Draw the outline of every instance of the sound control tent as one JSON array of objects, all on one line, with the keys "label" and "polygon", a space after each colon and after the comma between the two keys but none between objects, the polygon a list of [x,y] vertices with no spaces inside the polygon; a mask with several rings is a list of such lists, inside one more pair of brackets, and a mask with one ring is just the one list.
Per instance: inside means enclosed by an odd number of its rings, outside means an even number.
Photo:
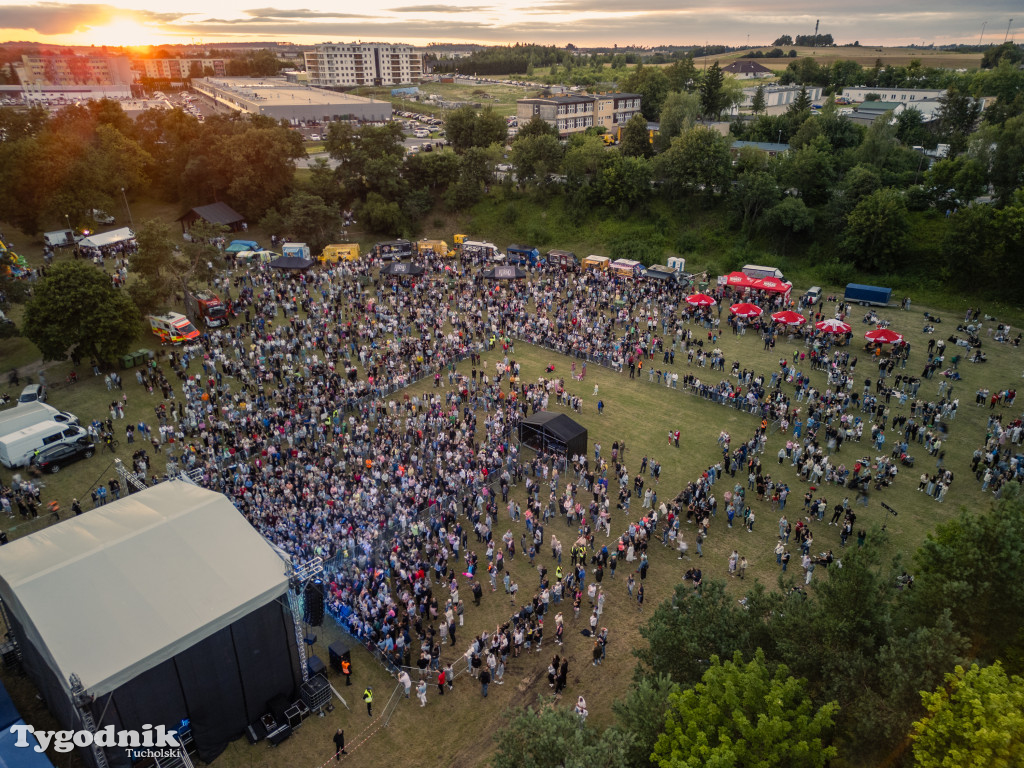
[{"label": "sound control tent", "polygon": [[559,453],[570,456],[575,455],[587,456],[588,431],[567,415],[548,411],[541,411],[518,423],[519,438],[522,443],[533,449]]},{"label": "sound control tent", "polygon": [[[81,729],[83,718],[68,680],[75,674],[84,690],[77,702],[90,710],[97,727],[140,730],[145,723],[176,728],[182,720],[190,720],[195,745],[203,761],[210,762],[259,715],[276,695],[293,696],[301,681],[294,625],[284,597],[289,585],[285,564],[224,495],[179,480],[159,484],[0,547],[0,595],[23,653],[24,665],[64,729]],[[105,753],[110,766],[131,765],[125,749],[109,748]],[[90,765],[96,762],[90,750],[78,750]]]}]

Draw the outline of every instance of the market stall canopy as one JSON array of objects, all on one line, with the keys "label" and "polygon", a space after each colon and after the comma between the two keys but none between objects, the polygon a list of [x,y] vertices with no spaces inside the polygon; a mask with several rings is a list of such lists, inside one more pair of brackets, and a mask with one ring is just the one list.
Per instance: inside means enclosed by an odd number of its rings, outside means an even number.
[{"label": "market stall canopy", "polygon": [[843,334],[851,332],[852,328],[850,325],[835,318],[831,318],[819,322],[815,324],[815,328],[820,331],[828,333]]},{"label": "market stall canopy", "polygon": [[79,246],[84,247],[100,248],[113,245],[133,239],[135,235],[134,231],[128,227],[125,227],[103,233],[97,233],[80,241]]},{"label": "market stall canopy", "polygon": [[305,272],[315,264],[312,260],[299,257],[282,257],[268,263],[271,268],[287,271]]},{"label": "market stall canopy", "polygon": [[903,336],[896,332],[886,328],[879,328],[874,330],[870,331],[865,334],[865,338],[874,343],[889,344],[901,343],[903,340]]},{"label": "market stall canopy", "polygon": [[736,316],[747,318],[759,317],[764,311],[758,306],[750,303],[743,302],[732,305],[729,310]]},{"label": "market stall canopy", "polygon": [[704,307],[711,306],[717,303],[713,297],[704,293],[695,293],[686,298],[686,303],[696,306]]},{"label": "market stall canopy", "polygon": [[526,277],[527,273],[518,267],[513,265],[500,265],[483,272],[483,277],[487,279],[521,279]]},{"label": "market stall canopy", "polygon": [[249,240],[234,240],[224,249],[226,253],[236,253],[244,251],[259,251],[259,244],[257,241]]},{"label": "market stall canopy", "polygon": [[724,283],[735,288],[767,291],[776,293],[789,294],[793,288],[792,284],[774,277],[755,278],[747,275],[742,272],[733,272],[719,279]]},{"label": "market stall canopy", "polygon": [[424,274],[425,270],[422,266],[410,263],[394,261],[396,262],[391,262],[381,269],[381,275],[394,276],[416,276]]},{"label": "market stall canopy", "polygon": [[771,319],[776,322],[782,323],[788,325],[801,325],[808,320],[802,315],[794,311],[787,310],[772,314]]}]

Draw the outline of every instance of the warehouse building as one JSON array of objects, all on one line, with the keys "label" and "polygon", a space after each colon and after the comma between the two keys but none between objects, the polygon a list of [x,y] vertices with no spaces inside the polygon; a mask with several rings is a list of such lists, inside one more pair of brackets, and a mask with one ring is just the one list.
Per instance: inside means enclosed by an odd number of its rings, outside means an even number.
[{"label": "warehouse building", "polygon": [[292,83],[283,78],[252,79],[248,78],[205,78],[192,80],[192,88],[222,106],[235,111],[262,115],[295,123],[312,121],[323,122],[342,120],[356,120],[366,122],[388,121],[393,110],[388,102]]}]

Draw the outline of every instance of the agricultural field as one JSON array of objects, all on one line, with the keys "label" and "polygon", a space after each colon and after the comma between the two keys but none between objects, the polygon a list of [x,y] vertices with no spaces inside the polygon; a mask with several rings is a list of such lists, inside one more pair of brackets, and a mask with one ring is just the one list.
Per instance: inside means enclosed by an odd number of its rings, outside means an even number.
[{"label": "agricultural field", "polygon": [[[978,53],[958,53],[946,51],[872,46],[821,48],[782,46],[785,51],[795,48],[798,57],[813,57],[823,65],[839,60],[853,61],[866,68],[873,67],[877,61],[890,66],[905,66],[918,59],[924,67],[958,69],[973,69],[980,66],[982,55]],[[742,57],[747,51],[695,58],[694,64],[699,69],[716,61],[723,66]],[[757,58],[757,62],[781,73],[793,59],[787,58]],[[773,46],[767,46],[760,50],[767,53]]]}]

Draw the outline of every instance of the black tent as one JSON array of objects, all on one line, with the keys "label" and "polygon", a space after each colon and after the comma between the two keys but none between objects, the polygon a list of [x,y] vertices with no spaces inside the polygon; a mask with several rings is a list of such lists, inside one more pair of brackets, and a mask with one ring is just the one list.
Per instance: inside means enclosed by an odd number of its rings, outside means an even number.
[{"label": "black tent", "polygon": [[[209,763],[268,708],[268,702],[282,696],[291,702],[302,682],[294,620],[284,600],[289,586],[285,564],[224,495],[183,482],[165,482],[12,542],[0,550],[0,595],[27,672],[63,729],[82,729],[86,711],[100,727],[113,726],[114,730],[140,730],[147,724],[177,729],[187,720],[200,758]],[[113,768],[126,768],[133,763],[126,749],[106,748],[105,762]],[[101,759],[89,748],[77,751],[88,766],[101,765]]]},{"label": "black tent", "polygon": [[527,273],[518,267],[513,265],[500,265],[483,272],[483,277],[487,279],[521,279],[526,277]]},{"label": "black tent", "polygon": [[587,456],[588,447],[588,431],[567,415],[548,411],[540,411],[519,423],[519,438],[522,443],[534,449],[563,454],[570,456],[575,455]]},{"label": "black tent", "polygon": [[284,256],[268,263],[271,268],[287,271],[298,272],[304,272],[312,267],[314,263],[312,260],[299,257],[289,256]]},{"label": "black tent", "polygon": [[424,267],[414,264],[395,261],[390,263],[381,269],[381,275],[392,276],[416,276],[424,274],[425,270]]}]

